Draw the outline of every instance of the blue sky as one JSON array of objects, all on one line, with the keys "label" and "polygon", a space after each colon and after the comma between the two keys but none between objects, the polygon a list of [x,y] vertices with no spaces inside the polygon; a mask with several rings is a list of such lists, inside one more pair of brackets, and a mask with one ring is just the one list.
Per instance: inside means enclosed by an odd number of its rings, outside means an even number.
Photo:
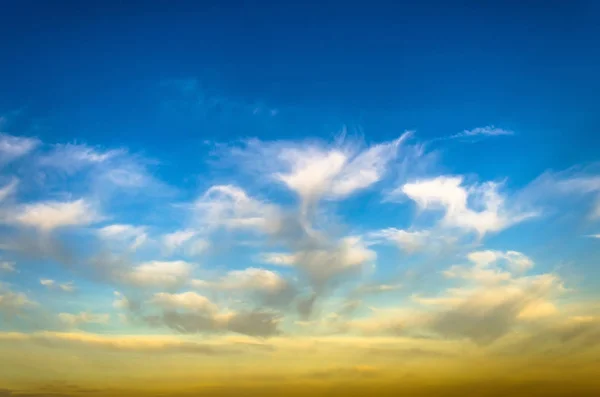
[{"label": "blue sky", "polygon": [[[0,76],[0,305],[1,332],[83,332],[103,334],[192,334],[231,333],[264,337],[276,335],[388,334],[396,320],[408,324],[407,336],[432,335],[441,340],[465,339],[482,346],[510,336],[514,330],[569,320],[568,313],[593,319],[599,282],[600,228],[599,48],[596,1],[557,2],[435,2],[358,5],[330,2],[321,5],[216,3],[91,4],[26,2],[10,3],[0,17],[0,49],[3,59]],[[502,318],[497,329],[478,332],[449,325],[456,317],[479,325],[482,315],[508,303],[520,309]],[[247,313],[259,313],[271,324],[267,327]]]}]

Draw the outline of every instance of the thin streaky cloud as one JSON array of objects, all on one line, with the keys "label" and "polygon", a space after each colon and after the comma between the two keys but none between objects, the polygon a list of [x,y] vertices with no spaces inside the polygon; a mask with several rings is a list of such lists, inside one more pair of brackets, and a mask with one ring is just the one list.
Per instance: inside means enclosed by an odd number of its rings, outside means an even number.
[{"label": "thin streaky cloud", "polygon": [[490,125],[491,126],[479,127],[469,130],[465,130],[462,132],[453,135],[449,138],[475,137],[478,136],[506,136],[515,135],[514,131],[500,128]]}]

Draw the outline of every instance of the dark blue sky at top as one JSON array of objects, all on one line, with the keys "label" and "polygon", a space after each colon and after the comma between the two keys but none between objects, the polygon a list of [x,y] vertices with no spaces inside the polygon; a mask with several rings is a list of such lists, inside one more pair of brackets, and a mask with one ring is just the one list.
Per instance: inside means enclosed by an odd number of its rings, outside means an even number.
[{"label": "dark blue sky at top", "polygon": [[[491,124],[516,131],[517,137],[464,145],[452,142],[445,150],[452,163],[451,172],[477,172],[486,179],[508,174],[519,185],[549,167],[558,169],[594,160],[600,147],[600,78],[600,2],[588,1],[259,2],[176,2],[2,1],[0,16],[0,114],[23,109],[8,133],[35,134],[48,142],[84,140],[91,144],[124,145],[170,161],[179,158],[190,159],[187,166],[197,161],[204,140],[227,141],[252,135],[264,139],[330,136],[344,124],[361,131],[369,142],[389,139],[411,128],[424,140]],[[207,111],[198,105],[198,95],[213,95],[226,100],[225,109]],[[247,111],[255,102],[280,111],[274,117],[252,115]],[[194,91],[178,92],[169,82],[197,79]]]}]

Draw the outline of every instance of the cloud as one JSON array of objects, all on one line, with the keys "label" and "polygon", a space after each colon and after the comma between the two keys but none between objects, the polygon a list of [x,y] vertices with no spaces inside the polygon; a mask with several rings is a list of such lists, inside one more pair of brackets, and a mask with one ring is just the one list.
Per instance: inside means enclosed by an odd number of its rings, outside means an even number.
[{"label": "cloud", "polygon": [[127,152],[123,149],[118,149],[102,151],[96,148],[90,147],[84,144],[55,144],[50,152],[40,156],[39,163],[44,167],[50,167],[55,168],[67,173],[73,173],[81,170],[87,167],[105,163],[119,156],[124,156]]},{"label": "cloud", "polygon": [[79,200],[62,202],[56,201],[46,201],[30,204],[21,205],[14,216],[13,221],[21,225],[31,227],[47,232],[60,227],[79,226],[88,225],[100,221],[101,217],[92,204],[83,199],[77,199]]},{"label": "cloud", "polygon": [[402,284],[391,284],[373,283],[369,283],[371,284],[366,284],[358,288],[357,292],[364,294],[373,294],[394,291],[398,290],[402,288]]},{"label": "cloud", "polygon": [[40,234],[36,233],[31,233],[28,229],[20,230],[11,229],[10,232],[5,235],[0,234],[0,249],[13,252],[24,257],[39,260],[53,260],[66,265],[72,265],[77,257],[74,251],[73,241],[64,239],[56,235],[45,233]]},{"label": "cloud", "polygon": [[255,311],[235,313],[227,317],[226,322],[226,327],[229,331],[255,337],[269,337],[281,334],[281,332],[278,328],[281,317],[279,314],[271,312],[257,310]]},{"label": "cloud", "polygon": [[193,256],[197,256],[205,252],[209,246],[209,242],[202,238],[196,238],[198,231],[190,229],[185,229],[166,234],[162,238],[163,244],[167,254],[172,254],[177,252],[181,252],[187,255]]},{"label": "cloud", "polygon": [[21,292],[15,292],[10,289],[6,284],[0,283],[0,315],[12,316],[20,314],[23,310],[36,305],[34,301],[30,300],[28,296]]},{"label": "cloud", "polygon": [[[45,331],[33,333],[0,333],[0,341],[25,342],[33,342],[60,349],[78,347],[93,348],[107,351],[145,353],[163,353],[167,354],[180,353],[185,353],[206,355],[235,354],[244,352],[240,345],[232,346],[221,343],[208,343],[182,339],[172,336],[162,335],[158,336],[138,335],[133,336],[117,335],[103,335],[80,332],[53,332]],[[247,349],[253,346],[247,344]]]},{"label": "cloud", "polygon": [[105,150],[88,146],[84,144],[54,144],[51,150],[39,156],[38,163],[41,169],[47,172],[52,170],[59,171],[69,176],[84,172],[85,179],[79,182],[88,182],[98,195],[112,192],[116,187],[122,191],[143,188],[153,192],[160,191],[169,192],[168,188],[153,177],[148,171],[147,167],[150,161],[138,155],[132,154],[123,148]]},{"label": "cloud", "polygon": [[397,244],[399,248],[409,254],[423,250],[430,242],[431,238],[431,234],[428,230],[416,231],[409,231],[393,228],[387,228],[378,231],[369,233],[369,237],[375,239],[383,239],[393,243]]},{"label": "cloud", "polygon": [[388,166],[396,158],[399,146],[410,137],[410,133],[405,133],[400,138],[364,148],[341,139],[331,145],[317,142],[308,142],[301,144],[290,142],[261,142],[257,140],[248,141],[243,149],[233,149],[230,154],[247,170],[254,171],[265,177],[267,181],[285,186],[300,198],[300,211],[304,222],[308,222],[317,204],[323,199],[335,201],[344,199],[359,191],[366,189],[382,179],[386,175]]},{"label": "cloud", "polygon": [[171,233],[167,234],[163,236],[163,240],[164,244],[168,250],[173,251],[181,246],[195,236],[197,232],[193,230],[181,230]]},{"label": "cloud", "polygon": [[13,179],[2,187],[0,189],[0,204],[15,193],[17,187],[19,182],[18,179],[14,178]]},{"label": "cloud", "polygon": [[266,269],[250,267],[243,270],[233,270],[228,272],[214,281],[198,280],[196,279],[189,282],[191,287],[235,294],[242,294],[248,302],[256,302],[263,306],[276,307],[284,307],[289,305],[296,295],[296,289],[292,284],[277,273]]},{"label": "cloud", "polygon": [[257,261],[267,264],[278,266],[282,266],[287,267],[294,265],[296,259],[295,255],[291,254],[282,253],[276,252],[269,253],[264,253],[258,256]]},{"label": "cloud", "polygon": [[248,196],[245,191],[238,187],[231,185],[218,185],[208,189],[202,197],[195,202],[194,208],[202,223],[212,228],[222,227],[229,230],[245,230],[258,231],[268,233],[275,233],[280,227],[280,213],[278,208],[274,205],[254,199]]},{"label": "cloud", "polygon": [[[406,146],[410,133],[396,139],[371,145],[360,145],[343,138],[330,144],[319,142],[246,142],[241,149],[225,148],[243,172],[226,175],[185,206],[182,219],[163,211],[177,206],[170,200],[148,202],[147,181],[156,181],[148,171],[148,162],[121,149],[109,150],[83,145],[57,145],[31,164],[44,168],[41,172],[69,178],[56,185],[30,185],[26,175],[17,174],[0,188],[0,203],[9,215],[10,225],[0,236],[0,248],[45,259],[63,258],[79,249],[82,256],[69,258],[76,275],[90,276],[116,292],[113,304],[130,325],[153,326],[185,334],[217,334],[236,333],[266,338],[286,332],[295,333],[294,320],[312,320],[305,333],[416,336],[437,339],[466,339],[485,346],[519,329],[536,326],[558,314],[554,298],[563,292],[562,280],[553,274],[529,274],[535,265],[532,259],[517,251],[483,250],[470,252],[463,263],[443,268],[441,284],[431,284],[410,299],[391,302],[383,298],[406,294],[371,295],[416,288],[409,277],[399,280],[392,273],[419,259],[416,255],[396,263],[388,257],[375,269],[381,243],[394,243],[405,253],[428,253],[471,234],[484,237],[536,216],[535,200],[524,200],[519,192],[509,193],[501,182],[469,183],[463,176],[433,175],[421,161],[425,149]],[[408,197],[420,210],[439,217],[429,229],[420,224],[386,225],[393,220],[384,214],[372,231],[368,213],[358,224],[342,225],[334,211],[348,198],[381,184],[377,191],[395,200]],[[556,196],[572,193],[596,198],[600,190],[592,174],[572,174],[551,178]],[[57,314],[63,323],[73,327],[100,320],[93,306],[90,312]],[[386,317],[375,305],[392,302],[399,311],[408,305],[414,313]],[[5,306],[24,307],[25,295],[1,292]],[[121,205],[121,191],[138,190],[139,206]],[[202,253],[207,265],[234,264],[219,271],[204,265],[199,271],[191,258]],[[70,292],[73,284],[43,279],[42,286]],[[370,197],[349,210],[371,211],[378,202]],[[219,252],[230,233],[243,248]],[[32,202],[12,205],[15,188]],[[52,233],[37,233],[75,226],[93,226],[89,233],[78,228]],[[373,319],[364,316],[365,307],[373,307]],[[351,279],[375,271],[374,283],[370,277]],[[389,194],[387,182],[399,187]],[[63,192],[64,186],[84,192]],[[69,199],[52,200],[58,194]],[[255,266],[243,263],[250,257]],[[71,243],[63,248],[61,238]],[[457,247],[457,252],[467,252],[465,247]],[[100,252],[93,253],[100,241]],[[469,132],[469,136],[488,134]],[[454,258],[438,256],[445,261]]]},{"label": "cloud", "polygon": [[39,140],[33,138],[13,136],[0,132],[0,167],[20,157],[24,156],[32,151],[40,144]]},{"label": "cloud", "polygon": [[151,321],[157,321],[178,332],[187,334],[196,333],[232,332],[255,337],[270,337],[280,334],[278,327],[278,316],[272,313],[259,311],[251,312],[233,313],[226,316],[212,317],[204,314],[190,313],[181,313],[173,311],[168,311],[157,317],[153,317]]},{"label": "cloud", "polygon": [[148,314],[142,316],[143,320],[151,326],[165,326],[178,332],[187,334],[198,333],[217,333],[230,332],[242,334],[254,337],[268,337],[280,334],[278,327],[280,318],[280,314],[262,310],[245,311],[241,312],[220,311],[217,306],[204,297],[193,292],[187,292],[179,294],[160,293],[155,295],[150,302],[163,310],[161,314]]},{"label": "cloud", "polygon": [[297,251],[293,255],[292,265],[306,274],[313,285],[320,289],[324,287],[329,281],[333,280],[338,276],[350,273],[355,273],[363,270],[366,265],[372,264],[376,261],[377,255],[375,251],[368,249],[360,237],[356,236],[349,236],[332,243],[325,241],[315,241],[310,245]]},{"label": "cloud", "polygon": [[443,227],[460,229],[475,232],[480,236],[490,233],[497,232],[538,215],[535,211],[521,212],[507,206],[506,198],[498,192],[498,183],[489,182],[478,185],[464,186],[462,177],[440,176],[429,179],[424,179],[405,184],[391,193],[389,197],[393,199],[403,195],[413,200],[422,211],[433,210],[443,211],[444,215],[440,222]]},{"label": "cloud", "polygon": [[81,312],[77,314],[63,313],[59,313],[58,317],[60,321],[68,327],[75,328],[85,324],[89,324],[93,323],[98,324],[107,324],[110,320],[110,314],[97,314],[86,312]]},{"label": "cloud", "polygon": [[151,261],[140,264],[129,270],[123,271],[118,275],[122,280],[133,285],[142,287],[157,286],[174,286],[184,284],[190,277],[193,268],[193,264],[180,260],[175,261]]},{"label": "cloud", "polygon": [[[572,207],[587,209],[588,213],[588,218],[593,221],[599,219],[600,215],[600,163],[595,163],[585,167],[577,166],[559,172],[547,171],[533,181],[521,192],[522,200],[528,200],[529,202],[545,204],[558,208],[567,208]],[[592,200],[591,204],[587,202],[576,201],[581,199]]]},{"label": "cloud", "polygon": [[564,357],[565,352],[573,353],[590,352],[600,345],[600,318],[592,316],[572,316],[565,320],[544,325],[510,346],[506,351],[512,351],[519,355],[525,353],[529,354],[534,353],[542,353],[547,358],[549,354]]},{"label": "cloud", "polygon": [[210,313],[214,313],[218,311],[217,306],[212,303],[209,299],[194,292],[188,292],[176,294],[164,293],[156,293],[151,300],[153,304],[167,310],[171,310],[180,308],[190,310],[197,312]]},{"label": "cloud", "polygon": [[74,284],[73,282],[63,283],[61,284],[51,279],[40,279],[40,284],[52,290],[59,290],[65,292],[73,292],[75,289]]},{"label": "cloud", "polygon": [[505,136],[514,135],[514,131],[504,129],[495,127],[492,125],[484,127],[478,127],[471,130],[465,130],[462,132],[451,136],[451,138],[460,138],[482,136]]},{"label": "cloud", "polygon": [[134,306],[127,297],[120,292],[118,291],[114,291],[113,293],[115,298],[113,302],[113,307],[117,309],[124,310],[133,310]]},{"label": "cloud", "polygon": [[283,278],[275,272],[258,268],[246,268],[248,269],[230,271],[221,279],[220,284],[221,288],[239,290],[260,290],[270,292],[277,292],[287,287],[287,284]]},{"label": "cloud", "polygon": [[16,263],[12,261],[0,260],[0,272],[15,272],[16,270],[15,265],[17,264]]},{"label": "cloud", "polygon": [[126,224],[113,224],[100,228],[98,231],[98,235],[103,239],[110,242],[123,243],[127,245],[130,250],[134,251],[144,244],[148,241],[148,235],[144,226],[134,226]]},{"label": "cloud", "polygon": [[523,318],[539,316],[531,305],[541,306],[544,310],[540,315],[554,314],[555,310],[548,312],[547,308],[538,303],[556,289],[557,282],[555,278],[541,276],[529,279],[519,285],[515,285],[504,288],[498,287],[493,289],[469,291],[462,296],[451,296],[447,299],[429,303],[441,304],[447,306],[446,310],[440,312],[432,318],[430,326],[433,331],[443,336],[451,338],[468,338],[479,344],[489,344],[507,333]]},{"label": "cloud", "polygon": [[594,235],[589,235],[589,237],[594,238],[600,239],[600,234],[592,234]]},{"label": "cloud", "polygon": [[554,315],[558,311],[550,300],[565,291],[562,281],[556,275],[548,273],[530,276],[519,275],[533,267],[533,262],[523,254],[513,251],[502,252],[494,251],[476,251],[467,256],[472,266],[453,266],[442,273],[448,278],[463,280],[466,284],[459,288],[448,288],[445,293],[437,297],[425,298],[413,295],[413,300],[423,305],[442,309],[429,316],[427,327],[432,331],[448,338],[468,338],[479,344],[488,344],[505,335],[520,322]]},{"label": "cloud", "polygon": [[[291,192],[298,198],[298,203],[275,209],[268,214],[263,210],[254,211],[257,215],[244,217],[240,223],[240,216],[222,215],[226,211],[216,211],[221,225],[235,219],[237,224],[253,225],[255,230],[265,231],[269,241],[282,248],[279,252],[263,252],[254,260],[266,264],[290,267],[300,272],[302,282],[308,282],[309,303],[306,307],[311,310],[318,296],[333,288],[337,288],[349,276],[374,268],[377,255],[360,236],[344,236],[333,232],[340,229],[325,216],[324,206],[329,202],[339,202],[382,181],[392,173],[405,175],[411,167],[417,168],[416,163],[406,164],[397,158],[417,160],[423,152],[404,146],[402,156],[398,153],[412,133],[406,133],[397,139],[367,146],[342,137],[331,143],[314,141],[296,142],[283,141],[267,142],[248,140],[240,147],[223,146],[219,148],[220,165],[232,164],[251,177],[256,186],[282,187]],[[249,199],[248,195],[232,191],[230,185],[220,191],[227,192],[229,197],[241,197],[236,200],[237,208],[245,206]],[[220,199],[216,207],[235,208],[229,199]],[[262,208],[270,203],[256,200],[251,207]]]}]

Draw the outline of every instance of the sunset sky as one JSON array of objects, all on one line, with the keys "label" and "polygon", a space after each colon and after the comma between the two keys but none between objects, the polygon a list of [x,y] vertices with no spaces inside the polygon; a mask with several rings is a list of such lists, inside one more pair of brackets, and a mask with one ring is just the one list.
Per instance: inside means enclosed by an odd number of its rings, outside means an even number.
[{"label": "sunset sky", "polygon": [[467,396],[596,395],[600,389],[600,105],[598,2],[589,1],[459,2],[386,3],[363,5],[327,2],[320,5],[210,2],[198,4],[10,1],[0,15],[0,313],[0,396],[372,395],[453,395]]}]

